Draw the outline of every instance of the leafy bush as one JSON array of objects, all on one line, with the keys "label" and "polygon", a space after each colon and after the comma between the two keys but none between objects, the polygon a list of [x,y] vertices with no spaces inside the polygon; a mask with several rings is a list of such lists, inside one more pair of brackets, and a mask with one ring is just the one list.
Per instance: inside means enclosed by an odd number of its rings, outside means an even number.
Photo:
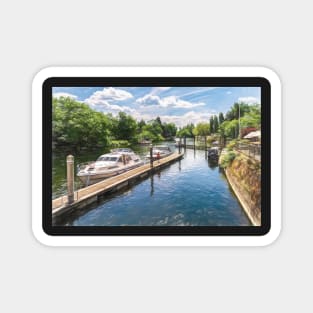
[{"label": "leafy bush", "polygon": [[233,161],[236,157],[236,153],[232,151],[229,151],[228,153],[222,156],[220,164],[221,167],[224,168],[228,167]]},{"label": "leafy bush", "polygon": [[112,146],[117,148],[122,147],[126,147],[130,145],[130,143],[126,140],[112,140],[111,143]]},{"label": "leafy bush", "polygon": [[230,152],[236,145],[237,143],[237,140],[233,140],[231,141],[227,144],[227,148]]},{"label": "leafy bush", "polygon": [[247,139],[240,139],[239,142],[241,144],[248,144],[251,142]]}]

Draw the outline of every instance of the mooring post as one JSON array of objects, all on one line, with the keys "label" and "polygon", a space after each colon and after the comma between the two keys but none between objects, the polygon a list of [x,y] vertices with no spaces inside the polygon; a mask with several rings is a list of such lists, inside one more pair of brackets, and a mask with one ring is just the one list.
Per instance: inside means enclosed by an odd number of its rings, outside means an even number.
[{"label": "mooring post", "polygon": [[181,153],[181,137],[179,137],[179,153]]},{"label": "mooring post", "polygon": [[194,136],[194,151],[196,148],[196,136]]},{"label": "mooring post", "polygon": [[205,159],[207,159],[207,152],[208,154],[207,147],[207,138],[208,137],[204,136],[205,146]]},{"label": "mooring post", "polygon": [[66,163],[67,161],[67,189],[68,199],[68,203],[73,203],[74,201],[74,158],[72,155],[68,155],[67,158]]},{"label": "mooring post", "polygon": [[152,169],[153,166],[153,147],[151,144],[150,149],[150,165]]},{"label": "mooring post", "polygon": [[184,138],[184,147],[186,150],[186,135]]}]

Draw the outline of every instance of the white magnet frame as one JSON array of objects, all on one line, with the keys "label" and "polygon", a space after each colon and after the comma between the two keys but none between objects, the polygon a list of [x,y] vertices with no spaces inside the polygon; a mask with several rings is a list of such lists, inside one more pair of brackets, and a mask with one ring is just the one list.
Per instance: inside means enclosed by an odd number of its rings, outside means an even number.
[{"label": "white magnet frame", "polygon": [[[32,86],[32,227],[33,233],[40,243],[50,246],[265,246],[276,240],[280,233],[281,227],[281,195],[281,147],[282,143],[281,132],[281,84],[278,75],[273,71],[264,67],[49,67],[38,72],[34,78]],[[271,123],[272,127],[271,140],[271,230],[265,235],[259,236],[153,236],[52,236],[45,233],[42,227],[42,86],[44,81],[51,77],[264,77],[271,83]]]}]

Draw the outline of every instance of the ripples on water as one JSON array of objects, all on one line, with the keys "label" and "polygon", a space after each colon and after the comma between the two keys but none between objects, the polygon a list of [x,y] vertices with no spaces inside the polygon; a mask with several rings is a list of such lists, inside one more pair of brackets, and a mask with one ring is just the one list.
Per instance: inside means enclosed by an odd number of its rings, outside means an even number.
[{"label": "ripples on water", "polygon": [[66,225],[85,226],[119,226],[123,225],[138,226],[178,226],[237,226],[251,225],[224,177],[217,166],[209,165],[205,158],[204,151],[187,149],[183,160],[177,162],[126,190],[105,198],[102,202],[90,207],[89,211],[80,216],[71,216]]}]

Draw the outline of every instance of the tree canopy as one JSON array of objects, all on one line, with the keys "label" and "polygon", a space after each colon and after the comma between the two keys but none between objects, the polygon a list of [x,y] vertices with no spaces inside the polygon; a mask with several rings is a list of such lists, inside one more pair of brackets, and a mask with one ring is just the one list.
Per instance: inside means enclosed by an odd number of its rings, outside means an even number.
[{"label": "tree canopy", "polygon": [[117,116],[107,113],[107,114],[93,110],[87,105],[77,101],[69,97],[62,97],[58,98],[53,98],[52,109],[52,134],[54,143],[58,145],[69,145],[77,148],[84,147],[90,147],[109,146],[114,141],[124,140],[135,143],[144,139],[149,139],[153,141],[161,141],[167,138],[172,138],[176,136],[177,129],[175,123],[162,123],[160,117],[148,122],[141,120],[138,122],[131,116],[123,112],[119,112]]},{"label": "tree canopy", "polygon": [[240,125],[241,131],[243,128],[252,127],[260,130],[261,124],[261,108],[260,104],[255,104],[249,105],[245,103],[234,103],[230,110],[226,113],[226,118],[219,126],[219,131],[222,137],[228,137],[233,139],[239,137],[239,111],[240,113]]},{"label": "tree canopy", "polygon": [[195,128],[194,127],[193,134],[196,136],[205,136],[210,135],[211,131],[210,133],[210,124],[208,123],[198,123]]},{"label": "tree canopy", "polygon": [[194,137],[193,131],[195,127],[193,123],[189,124],[187,124],[187,125],[183,127],[178,130],[177,135],[179,137],[187,137],[189,138]]},{"label": "tree canopy", "polygon": [[52,134],[54,143],[58,145],[68,145],[77,147],[110,146],[113,140],[126,140],[131,143],[135,143],[144,140],[161,141],[165,139],[172,139],[176,136],[181,137],[208,136],[208,135],[219,134],[224,138],[237,138],[239,134],[239,113],[240,115],[240,128],[254,128],[259,129],[261,125],[261,106],[258,104],[249,105],[245,103],[235,103],[226,114],[220,113],[217,115],[212,115],[207,122],[201,122],[196,125],[190,123],[185,126],[178,129],[174,123],[164,123],[159,116],[152,120],[148,121],[141,120],[137,121],[130,115],[120,111],[116,117],[107,112],[107,114],[93,110],[87,105],[68,97],[61,97],[59,98],[53,98],[52,123]]},{"label": "tree canopy", "polygon": [[76,101],[68,97],[66,98],[62,97],[58,99],[54,98],[52,104],[53,108],[52,113],[52,137],[54,142],[58,144],[69,144],[75,146],[109,145],[110,140],[110,129],[111,123],[108,116],[106,116],[99,112],[94,111],[87,105]]}]

